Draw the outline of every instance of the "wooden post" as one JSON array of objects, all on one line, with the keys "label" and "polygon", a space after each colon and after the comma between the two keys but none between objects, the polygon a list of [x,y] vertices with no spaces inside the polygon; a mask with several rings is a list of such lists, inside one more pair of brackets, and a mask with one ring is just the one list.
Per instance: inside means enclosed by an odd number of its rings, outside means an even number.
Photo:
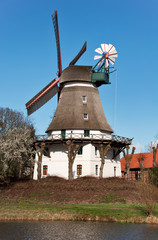
[{"label": "wooden post", "polygon": [[66,144],[63,144],[67,147],[68,151],[68,179],[71,180],[73,179],[73,173],[72,168],[73,170],[73,164],[77,153],[80,146],[79,145],[75,145],[75,150],[74,148],[74,144],[72,140],[68,140],[67,142],[66,140]]},{"label": "wooden post", "polygon": [[[38,179],[42,178],[41,177],[41,171],[42,159],[43,151],[44,153],[45,142],[41,142],[41,144],[37,143],[35,143],[36,152],[38,157],[38,162],[37,173],[38,173],[37,176],[38,174]],[[40,146],[40,150],[39,152],[39,148]]]},{"label": "wooden post", "polygon": [[129,157],[129,149],[130,149],[129,145],[126,145],[126,149],[125,147],[126,151],[126,154],[124,148],[123,150],[123,154],[126,161],[127,176],[127,179],[129,179],[130,164],[132,157],[135,151],[135,147],[132,148],[132,152]]},{"label": "wooden post", "polygon": [[102,142],[99,146],[99,149],[101,161],[100,171],[99,176],[101,179],[103,176],[103,170],[105,162],[105,157],[107,153],[109,150],[110,148],[111,150],[111,145],[109,144],[105,146],[105,149]]}]

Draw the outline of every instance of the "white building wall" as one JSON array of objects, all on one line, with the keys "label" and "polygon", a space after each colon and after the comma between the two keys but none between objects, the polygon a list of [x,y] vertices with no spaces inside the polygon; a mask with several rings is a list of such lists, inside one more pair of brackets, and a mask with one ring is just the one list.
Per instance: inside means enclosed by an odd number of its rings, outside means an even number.
[{"label": "white building wall", "polygon": [[[43,175],[43,166],[48,165],[47,176],[57,176],[62,177],[68,179],[68,164],[67,147],[62,144],[54,144],[50,146],[50,158],[45,156],[43,156],[42,161],[42,167],[41,171],[42,177],[47,177]],[[98,144],[94,145],[90,143],[84,145],[82,155],[77,154],[73,165],[73,177],[75,178],[79,177],[77,174],[77,165],[82,165],[82,176],[93,176],[98,177],[99,175],[99,171],[101,163],[101,161],[99,151],[99,146]],[[113,160],[113,149],[110,149],[105,159],[105,163],[103,171],[103,177],[114,177],[116,172],[116,177],[121,177],[121,174],[120,159],[118,155],[115,160],[114,158]],[[34,171],[34,179],[37,179],[37,158],[36,156]],[[96,164],[98,167],[98,175],[96,175]],[[97,154],[95,154],[95,145],[98,149],[97,150]],[[114,168],[116,169],[114,172]]]},{"label": "white building wall", "polygon": [[79,155],[77,154],[75,159],[73,168],[75,175],[74,173],[74,178],[75,178],[79,177],[77,175],[77,165],[82,165],[82,176],[92,175],[91,174],[91,155],[90,157],[91,151],[91,144],[87,144],[83,146],[83,150],[82,155]]}]

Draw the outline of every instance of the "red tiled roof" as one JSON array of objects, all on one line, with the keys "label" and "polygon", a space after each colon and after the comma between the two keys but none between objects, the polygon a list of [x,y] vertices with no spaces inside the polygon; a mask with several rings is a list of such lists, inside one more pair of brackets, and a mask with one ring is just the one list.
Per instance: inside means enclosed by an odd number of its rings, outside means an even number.
[{"label": "red tiled roof", "polygon": [[[133,155],[130,163],[130,169],[140,168],[140,163],[139,165],[138,158],[141,156],[145,157],[144,158],[144,163],[143,161],[144,168],[152,168],[153,166],[153,152],[149,152],[151,153],[138,153]],[[126,171],[126,162],[124,156],[121,160],[121,171]],[[156,160],[157,166],[158,164],[158,152],[157,150]]]}]

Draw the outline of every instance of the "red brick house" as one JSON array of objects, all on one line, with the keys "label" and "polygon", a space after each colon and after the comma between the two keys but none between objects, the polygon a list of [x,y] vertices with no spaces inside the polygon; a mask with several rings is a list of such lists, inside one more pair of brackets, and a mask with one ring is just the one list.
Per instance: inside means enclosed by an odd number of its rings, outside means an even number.
[{"label": "red brick house", "polygon": [[[131,179],[135,180],[140,179],[141,166],[145,172],[146,171],[149,169],[153,168],[153,150],[152,152],[146,153],[138,153],[133,155],[130,164],[130,179]],[[121,169],[122,177],[126,177],[126,162],[124,156],[121,160]],[[158,151],[157,149],[156,158],[156,166],[158,166]],[[142,158],[144,158],[144,160],[139,163],[139,160],[137,160]],[[142,165],[142,166],[139,165],[143,164]]]}]

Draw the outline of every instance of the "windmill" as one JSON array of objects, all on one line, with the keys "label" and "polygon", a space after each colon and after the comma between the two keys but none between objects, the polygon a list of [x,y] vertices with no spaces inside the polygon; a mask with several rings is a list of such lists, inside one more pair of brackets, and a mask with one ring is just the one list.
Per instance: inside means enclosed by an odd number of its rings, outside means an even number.
[{"label": "windmill", "polygon": [[[42,164],[43,170],[42,176],[48,175],[56,175],[67,178],[70,176],[75,178],[81,175],[106,176],[121,176],[121,171],[119,159],[119,154],[125,146],[131,144],[131,139],[121,137],[113,135],[113,131],[106,118],[103,110],[99,94],[98,87],[104,84],[109,84],[109,74],[114,71],[110,66],[110,64],[114,64],[117,52],[114,46],[110,44],[101,44],[101,48],[97,48],[95,51],[101,55],[94,56],[94,58],[99,60],[95,66],[86,66],[74,65],[86,50],[86,41],[75,58],[70,63],[68,67],[62,70],[62,66],[57,12],[56,10],[52,17],[56,40],[57,52],[58,72],[57,77],[53,80],[29,101],[26,105],[28,115],[30,115],[42,106],[58,93],[58,102],[56,111],[51,123],[46,131],[47,135],[42,139],[37,139],[36,144],[44,141],[45,147],[50,149],[48,156],[43,156]],[[109,161],[109,168],[103,171],[103,167],[105,162],[105,154],[109,154],[106,161]],[[34,170],[34,179],[37,179],[37,160]],[[68,153],[64,150],[66,145]],[[70,165],[70,159],[73,160]],[[112,159],[116,161],[111,162]]]}]

